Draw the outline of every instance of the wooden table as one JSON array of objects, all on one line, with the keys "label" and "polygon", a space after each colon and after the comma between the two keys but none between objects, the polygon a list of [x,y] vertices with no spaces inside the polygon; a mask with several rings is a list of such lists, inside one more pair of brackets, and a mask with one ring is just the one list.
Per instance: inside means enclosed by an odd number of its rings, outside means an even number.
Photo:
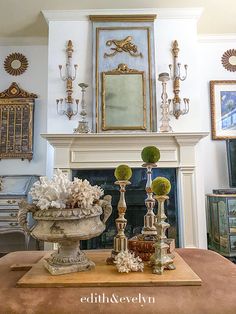
[{"label": "wooden table", "polygon": [[117,287],[59,288],[16,288],[16,283],[26,271],[10,271],[10,265],[22,263],[25,264],[37,262],[45,253],[41,251],[16,252],[8,254],[0,259],[0,314],[22,313],[27,314],[80,314],[84,313],[89,314],[109,314],[121,313],[137,314],[141,313],[156,314],[236,314],[236,266],[225,258],[214,252],[205,250],[195,249],[178,249],[177,251],[199,276],[202,280],[202,286],[162,287]]}]

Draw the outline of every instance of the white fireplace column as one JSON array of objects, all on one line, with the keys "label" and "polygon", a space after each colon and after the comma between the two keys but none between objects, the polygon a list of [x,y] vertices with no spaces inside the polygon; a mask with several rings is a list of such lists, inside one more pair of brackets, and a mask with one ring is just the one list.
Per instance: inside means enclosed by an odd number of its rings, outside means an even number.
[{"label": "white fireplace column", "polygon": [[204,197],[204,195],[199,195],[196,184],[196,175],[197,173],[195,156],[196,152],[196,145],[200,139],[197,135],[193,135],[189,137],[179,135],[175,137],[177,142],[179,146],[179,166],[177,169],[177,182],[178,196],[179,222],[180,244],[183,247],[200,247],[199,238],[205,236],[205,245],[206,243],[206,230],[205,226],[201,226],[199,230],[198,222],[197,197]]},{"label": "white fireplace column", "polygon": [[127,164],[131,167],[141,167],[142,163],[141,156],[141,151],[145,146],[154,145],[160,149],[161,157],[158,163],[158,168],[177,168],[178,207],[178,222],[180,247],[207,248],[206,224],[204,219],[199,219],[198,214],[205,212],[202,208],[198,208],[197,204],[204,204],[205,197],[200,187],[195,184],[201,182],[195,179],[200,176],[198,168],[196,164],[195,155],[197,152],[197,143],[204,137],[209,134],[205,132],[192,132],[190,133],[124,133],[106,134],[102,133],[92,134],[41,134],[54,148],[54,158],[53,169],[59,168],[71,175],[73,169],[101,169],[114,168],[123,163]]}]

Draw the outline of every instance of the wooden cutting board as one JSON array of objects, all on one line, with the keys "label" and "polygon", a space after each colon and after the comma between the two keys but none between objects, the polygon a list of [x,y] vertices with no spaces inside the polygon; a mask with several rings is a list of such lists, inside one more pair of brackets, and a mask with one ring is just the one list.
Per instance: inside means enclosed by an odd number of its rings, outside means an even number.
[{"label": "wooden cutting board", "polygon": [[[80,272],[53,276],[43,267],[43,258],[36,263],[32,267],[17,283],[17,287],[93,287],[104,286],[108,287],[119,286],[185,286],[194,286],[201,285],[201,280],[185,261],[175,252],[175,256],[174,263],[177,269],[173,270],[165,270],[163,275],[157,275],[152,273],[152,269],[145,264],[144,272],[118,273],[118,272],[115,266],[106,264],[106,258],[110,256],[110,251],[104,250],[93,250],[85,252],[87,255],[96,265],[95,269],[85,272]],[[49,255],[46,253],[45,257]]]}]

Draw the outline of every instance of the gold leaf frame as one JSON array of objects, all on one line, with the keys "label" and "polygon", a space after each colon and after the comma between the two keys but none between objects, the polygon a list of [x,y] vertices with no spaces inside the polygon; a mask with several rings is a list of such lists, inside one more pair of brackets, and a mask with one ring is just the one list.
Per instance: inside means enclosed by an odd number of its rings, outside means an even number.
[{"label": "gold leaf frame", "polygon": [[[95,56],[96,61],[95,70],[95,82],[96,86],[95,97],[95,128],[96,132],[100,132],[100,124],[102,129],[102,123],[99,112],[99,99],[100,95],[99,93],[100,89],[99,78],[100,73],[99,72],[99,54],[100,36],[100,32],[104,31],[115,30],[144,30],[147,32],[148,64],[148,75],[147,75],[149,82],[149,121],[150,119],[149,126],[150,130],[153,130],[154,125],[153,122],[153,118],[155,115],[155,111],[156,109],[154,105],[155,103],[155,97],[153,97],[152,73],[153,71],[152,67],[151,44],[151,34],[150,27],[146,26],[119,26],[109,27],[96,27],[96,47],[95,51],[96,57]],[[157,15],[138,15],[136,16],[90,16],[90,20],[100,22],[102,21],[107,22],[143,22],[154,21]]]},{"label": "gold leaf frame", "polygon": [[[147,121],[146,102],[146,90],[145,79],[145,75],[144,71],[140,71],[133,69],[129,69],[129,67],[125,64],[119,64],[117,68],[110,71],[104,72],[102,72],[102,129],[103,131],[114,130],[146,130],[147,128]],[[143,107],[143,123],[142,125],[132,126],[107,126],[106,123],[106,104],[105,100],[106,96],[105,83],[105,79],[107,75],[125,75],[130,75],[137,74],[141,76],[142,80],[142,85]]]},{"label": "gold leaf frame", "polygon": [[29,162],[33,157],[33,130],[34,110],[35,98],[37,98],[37,95],[33,93],[30,93],[20,88],[14,81],[9,88],[0,93],[0,159],[9,159],[18,158],[23,160],[28,158]]},{"label": "gold leaf frame", "polygon": [[[22,74],[27,70],[28,66],[28,61],[26,57],[23,54],[19,53],[13,53],[9,55],[8,55],[4,61],[4,68],[7,73],[13,76],[17,76]],[[12,66],[12,62],[16,60],[19,61],[21,64],[19,68],[13,68]]]},{"label": "gold leaf frame", "polygon": [[219,119],[219,117],[217,115],[217,102],[219,102],[219,99],[216,94],[215,88],[218,86],[223,85],[227,85],[231,86],[235,85],[235,93],[236,91],[236,80],[213,80],[215,81],[210,81],[210,99],[211,117],[212,140],[221,140],[232,139],[236,139],[236,129],[235,131],[235,135],[224,134],[219,135],[217,131],[217,123]]},{"label": "gold leaf frame", "polygon": [[230,61],[229,61],[231,57],[235,57],[236,59],[236,50],[234,49],[230,49],[226,51],[222,56],[221,60],[222,64],[226,70],[230,71],[231,72],[235,72],[236,70],[236,63],[235,65],[230,63]]}]

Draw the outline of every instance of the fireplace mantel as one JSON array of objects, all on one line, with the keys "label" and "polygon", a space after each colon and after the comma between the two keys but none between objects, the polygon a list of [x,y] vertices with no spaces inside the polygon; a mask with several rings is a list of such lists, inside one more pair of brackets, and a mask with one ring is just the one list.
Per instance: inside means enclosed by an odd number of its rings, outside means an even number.
[{"label": "fireplace mantel", "polygon": [[155,145],[161,150],[161,158],[158,164],[159,167],[179,167],[183,166],[194,167],[195,165],[194,146],[203,138],[209,134],[206,132],[193,133],[116,133],[72,134],[41,134],[54,148],[54,168],[74,169],[83,168],[114,168],[121,163],[126,163],[133,167],[140,167],[142,163],[140,153],[143,147],[150,145]]},{"label": "fireplace mantel", "polygon": [[157,167],[177,168],[179,213],[179,222],[180,244],[183,247],[197,247],[206,248],[206,227],[205,218],[202,218],[202,206],[204,206],[204,195],[200,186],[198,178],[200,175],[196,166],[195,156],[197,143],[203,138],[207,136],[208,132],[176,133],[111,133],[81,134],[41,134],[54,148],[54,162],[53,167],[62,169],[70,174],[72,169],[93,169],[114,168],[121,163],[125,163],[132,167],[141,167],[142,163],[140,153],[145,146],[154,145],[160,149],[161,157]]}]

